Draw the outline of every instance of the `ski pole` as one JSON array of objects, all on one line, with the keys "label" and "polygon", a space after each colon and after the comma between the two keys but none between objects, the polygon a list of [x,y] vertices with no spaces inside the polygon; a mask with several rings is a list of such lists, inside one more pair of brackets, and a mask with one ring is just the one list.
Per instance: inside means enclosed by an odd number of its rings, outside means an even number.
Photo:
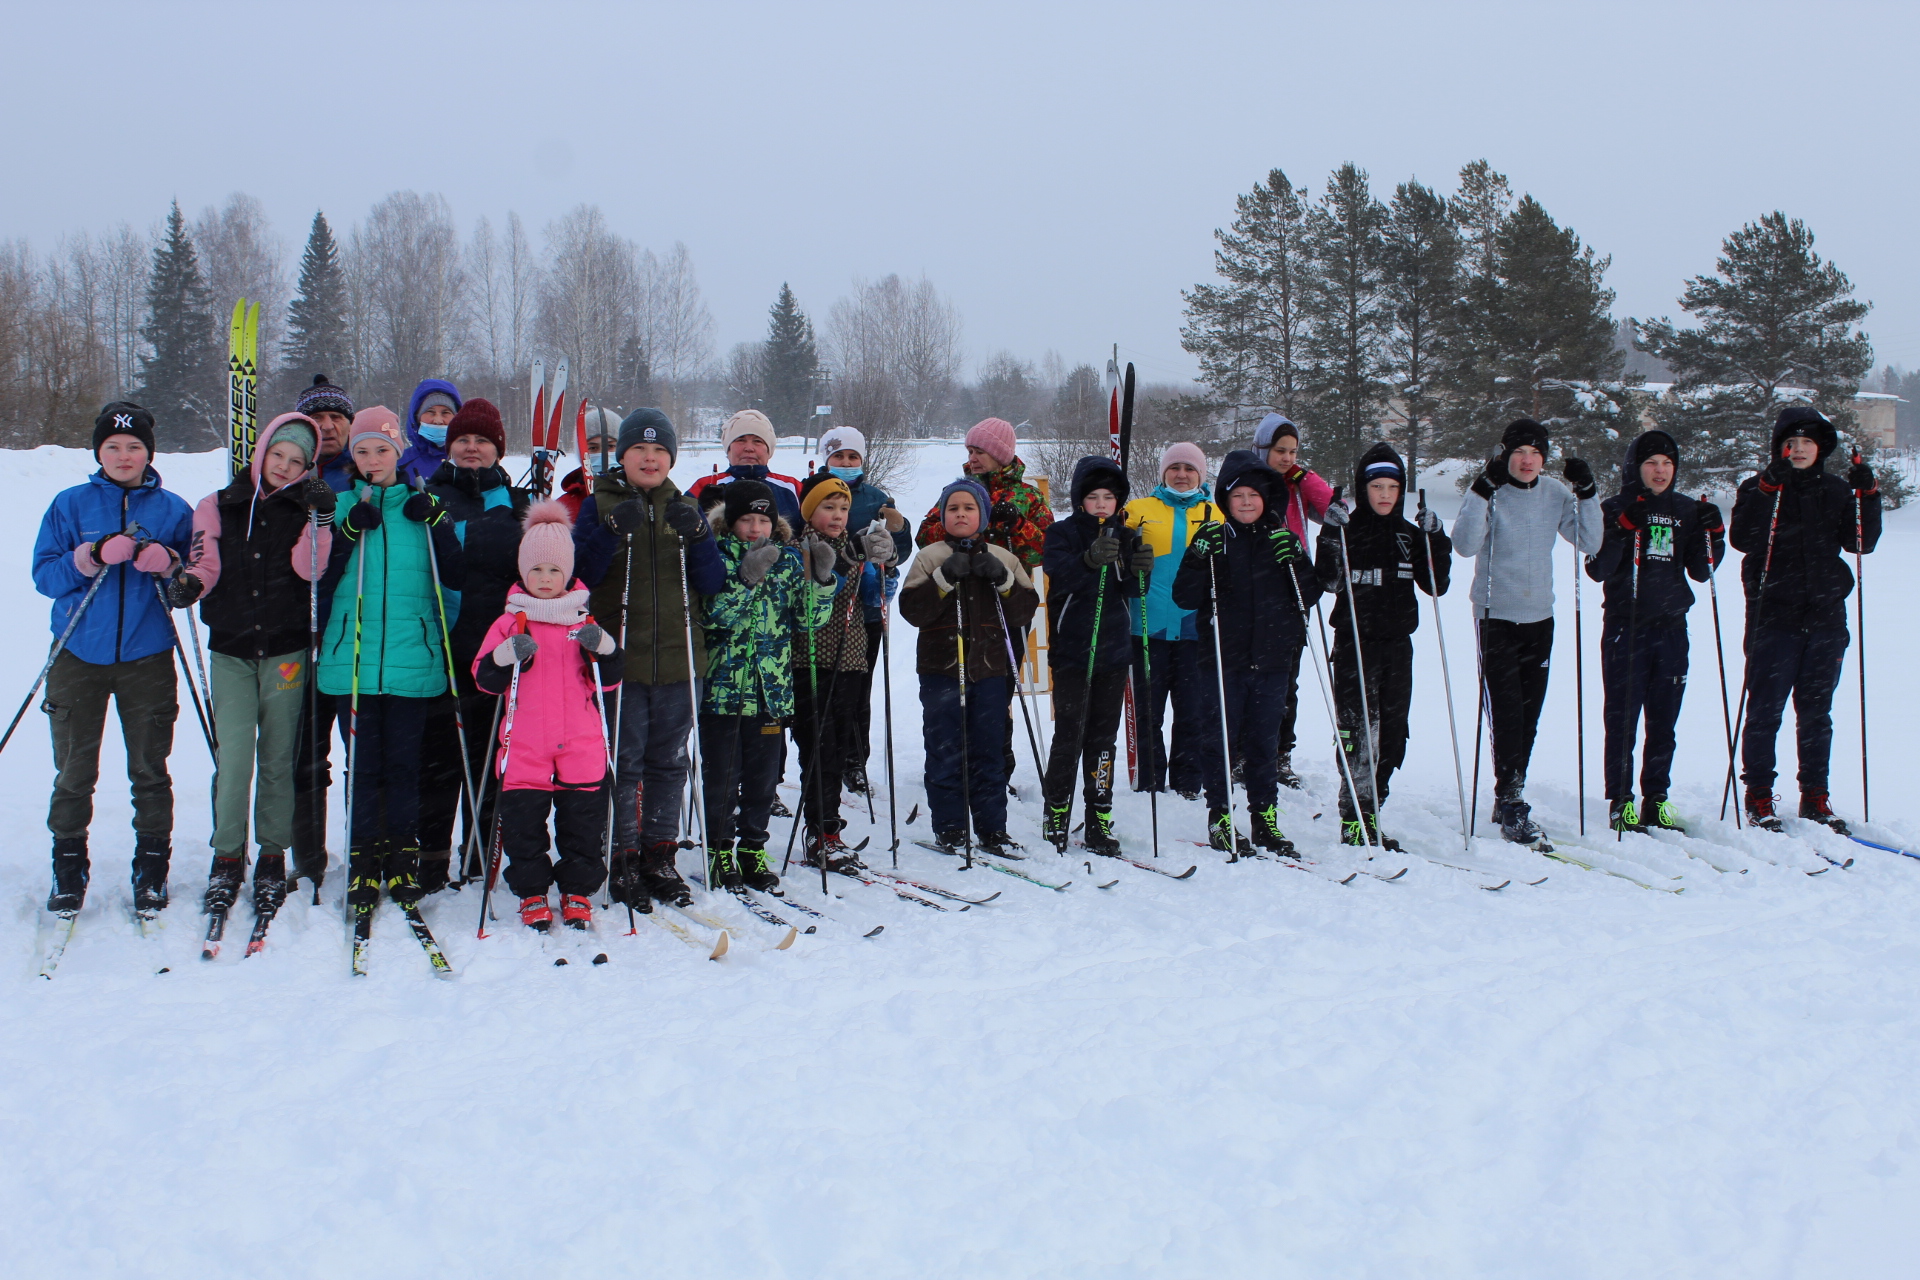
[{"label": "ski pole", "polygon": [[[1148,631],[1148,599],[1149,575],[1143,572],[1139,575],[1140,629],[1143,674],[1141,682],[1144,686],[1135,699],[1136,704],[1143,697],[1152,701],[1150,641]],[[1165,775],[1165,764],[1162,753],[1151,757],[1161,761],[1160,779],[1148,789],[1150,809],[1150,833],[1152,857],[1158,859],[1157,795]],[[1156,705],[1148,729],[1153,736],[1152,752],[1163,753],[1163,745],[1160,736],[1158,709]],[[1144,761],[1136,762],[1136,780],[1143,780],[1147,774]],[[1133,673],[1129,663],[1129,680]]]},{"label": "ski pole", "polygon": [[[1708,578],[1716,647],[1716,653],[1723,710],[1723,727],[1727,746],[1729,773],[1733,770],[1735,747],[1732,713],[1727,689],[1721,621],[1717,590],[1717,567],[1713,558],[1711,530],[1702,530],[1707,544],[1708,566]],[[1737,806],[1735,812],[1736,830],[1741,826],[1741,810]],[[1725,806],[1723,797],[1722,821],[1725,815]],[[1704,493],[1700,501],[1707,501]]]},{"label": "ski pole", "polygon": [[893,723],[891,707],[890,626],[890,606],[885,594],[885,585],[883,580],[881,611],[881,650],[883,666],[883,700],[889,813],[892,865],[897,870],[899,852],[893,735]]},{"label": "ski pole", "polygon": [[[586,659],[593,686],[599,728],[607,765],[606,782],[610,795],[615,781],[615,764],[612,741],[609,737],[601,675],[595,655],[589,654]],[[611,901],[611,862],[609,849],[607,857],[607,894],[604,905],[610,909]],[[626,904],[629,917],[630,934],[638,931],[632,903]],[[611,826],[611,798],[604,818]],[[625,653],[620,652],[621,670],[624,675]],[[581,456],[585,460],[584,448]]]},{"label": "ski pole", "polygon": [[[1346,752],[1339,743],[1340,727],[1334,700],[1328,684],[1332,676],[1331,656],[1322,633],[1314,671],[1331,727],[1336,736],[1336,752],[1348,794],[1354,798],[1356,813],[1361,814],[1364,830],[1364,810],[1360,808],[1359,795]],[[1295,593],[1308,648],[1313,649],[1315,636],[1312,628],[1307,627],[1308,611],[1300,591],[1297,577],[1288,568],[1287,573]],[[1314,608],[1316,618],[1323,622],[1324,618],[1319,618],[1319,605],[1317,601]],[[1373,848],[1372,838],[1368,838],[1368,847]]]},{"label": "ski pole", "polygon": [[[464,797],[468,804],[468,824],[462,844],[462,860],[464,865],[467,847],[474,837],[481,822],[479,790],[473,773],[461,706],[462,700],[451,649],[450,632],[432,531],[429,527],[426,534],[430,571],[433,583],[449,683],[449,692],[453,700],[453,715],[459,746],[462,770],[461,784]],[[426,490],[425,482],[415,476],[414,485],[417,492],[424,494]]]},{"label": "ski pole", "polygon": [[[489,855],[482,892],[477,938],[486,938],[485,926],[490,914],[490,898],[495,884],[502,855],[505,803],[497,801]],[[500,778],[500,794],[504,797],[504,780],[510,761],[510,744],[516,710],[521,665],[516,659],[511,675],[497,765]],[[509,634],[526,634],[527,616],[522,612]]]},{"label": "ski pole", "polygon": [[[1073,773],[1078,776],[1084,751],[1086,727],[1090,717],[1093,679],[1098,642],[1102,628],[1107,567],[1102,565],[1096,585],[1094,616],[1086,668],[1081,720],[1076,738],[1079,744],[1076,749]],[[1065,841],[1070,839],[1072,806],[1075,792],[1079,790],[1079,780],[1076,776],[1067,791],[1067,812],[1064,819],[1065,831],[1058,852],[1065,853]],[[1044,777],[1043,773],[1042,787],[1043,809],[1046,803]],[[1056,733],[1054,741],[1057,747],[1060,736]]]},{"label": "ski pole", "polygon": [[66,626],[53,645],[48,658],[0,741],[0,752],[4,749],[79,622],[81,617],[104,581],[111,566],[102,564],[92,577],[90,585]]},{"label": "ski pole", "polygon": [[1238,862],[1239,847],[1232,789],[1231,749],[1221,641],[1217,579],[1218,559],[1225,554],[1224,544],[1218,554],[1209,555],[1209,592],[1210,622],[1215,660],[1216,684],[1219,697],[1221,758],[1229,823],[1228,842],[1229,864]]},{"label": "ski pole", "polygon": [[[1477,703],[1472,796],[1469,811],[1469,844],[1477,828],[1478,790],[1482,760],[1481,746],[1483,723],[1487,728],[1491,739],[1491,695],[1486,676],[1484,622],[1490,618],[1493,583],[1491,570],[1494,548],[1495,508],[1494,495],[1490,494],[1486,500],[1488,508],[1486,527],[1487,556],[1484,562],[1476,558],[1475,581],[1483,564],[1487,569],[1486,597],[1475,620]],[[1498,813],[1498,780],[1495,776],[1496,810]],[[1472,586],[1470,582],[1468,602],[1472,603]]]},{"label": "ski pole", "polygon": [[[1855,489],[1854,494],[1856,541],[1855,545],[1856,571],[1856,629],[1858,636],[1857,672],[1859,688],[1862,779],[1863,822],[1870,822],[1869,767],[1864,614],[1864,569],[1863,494]],[[1862,464],[1862,455],[1856,450],[1851,457],[1855,467]]]},{"label": "ski pole", "polygon": [[[608,867],[608,892],[611,893],[613,848],[617,808],[617,794],[619,787],[618,753],[623,744],[621,729],[627,687],[624,678],[615,705],[612,736],[615,765],[612,785],[608,796],[606,829],[604,837],[604,852]],[[629,532],[625,536],[625,560],[619,633],[619,643],[622,656],[622,675],[628,660],[626,647],[628,611],[632,581],[633,559],[633,537]],[[630,860],[637,860],[638,850],[630,853]],[[630,874],[637,873],[637,866],[629,865]],[[637,922],[630,922],[633,932],[637,932]]]},{"label": "ski pole", "polygon": [[176,626],[172,618],[164,587],[156,576],[151,579],[162,609],[166,614],[175,652],[188,688],[190,699],[217,772],[218,758],[217,742],[209,718],[210,706],[203,707],[200,695],[194,683],[192,671]]},{"label": "ski pole", "polygon": [[[1435,628],[1442,668],[1443,681],[1456,779],[1456,790],[1461,811],[1461,827],[1464,851],[1469,848],[1469,819],[1450,675],[1434,560],[1432,534],[1422,529],[1427,553],[1426,562],[1430,600],[1433,606]],[[1425,492],[1422,488],[1419,492],[1420,513],[1426,512]]]},{"label": "ski pole", "polygon": [[[355,839],[354,825],[357,794],[355,767],[357,760],[357,724],[360,678],[366,546],[366,530],[356,535],[356,587],[351,685],[346,753],[346,794],[347,880],[343,895],[343,914],[351,926],[353,916],[351,863]],[[364,490],[355,490],[356,505],[365,500]]]},{"label": "ski pole", "polygon": [[[965,619],[962,590],[957,584],[954,593],[956,613],[956,660],[962,748],[961,777],[964,823],[964,869],[972,870],[972,822],[970,780],[972,762],[970,749],[968,716],[966,655],[964,643]],[[963,551],[954,554],[971,554]]]},{"label": "ski pole", "polygon": [[[321,727],[317,669],[321,639],[318,608],[320,572],[318,543],[319,515],[318,510],[310,510],[308,534],[310,545],[309,610],[309,649],[306,673],[307,734],[310,749],[309,768],[316,773],[320,768],[320,744],[324,737],[330,738],[331,729]],[[321,858],[320,873],[324,875],[326,859],[325,848],[326,821],[325,806],[321,805],[318,817]],[[317,461],[310,478],[320,478]],[[318,904],[318,887],[317,882],[314,889],[314,902]]]},{"label": "ski pole", "polygon": [[1579,830],[1583,837],[1586,833],[1584,754],[1584,660],[1582,596],[1582,558],[1576,545],[1573,560],[1573,589],[1575,624],[1576,693],[1576,769]]},{"label": "ski pole", "polygon": [[[1362,715],[1361,736],[1366,745],[1366,763],[1369,779],[1369,787],[1365,803],[1370,804],[1373,812],[1373,823],[1370,829],[1365,821],[1362,798],[1356,789],[1352,793],[1356,812],[1360,814],[1369,849],[1380,849],[1379,810],[1377,797],[1378,773],[1374,725],[1371,716],[1362,644],[1357,615],[1357,597],[1349,555],[1345,527],[1344,523],[1336,525],[1341,549],[1342,575],[1346,589],[1350,627],[1353,636],[1355,669]],[[1354,782],[1353,771],[1348,769],[1348,783],[1351,788]],[[1337,488],[1330,502],[1339,502],[1340,494]],[[1332,675],[1330,654],[1328,660],[1329,675]],[[1334,727],[1337,739],[1339,731],[1337,720]]]},{"label": "ski pole", "polygon": [[680,583],[688,676],[690,719],[688,739],[689,761],[689,801],[698,830],[704,859],[708,835],[702,787],[698,717],[698,692],[700,676],[695,667],[686,547],[683,543],[680,549]]},{"label": "ski pole", "polygon": [[1018,692],[1019,666],[1011,642],[1011,634],[1000,593],[995,589],[993,598],[1005,641],[1010,671],[1010,679],[1014,685],[1016,701],[1018,701],[1034,761],[1044,789],[1045,768],[1041,760],[1037,739],[1024,697]]},{"label": "ski pole", "polygon": [[[1627,649],[1627,662],[1624,678],[1620,755],[1620,763],[1624,764],[1625,785],[1631,789],[1632,764],[1641,711],[1639,700],[1634,695],[1637,654],[1637,623],[1638,583],[1641,559],[1640,530],[1634,529],[1631,571],[1630,620]],[[1616,843],[1624,840],[1624,828],[1616,830]]]},{"label": "ski pole", "polygon": [[[1781,490],[1775,490],[1769,522],[1767,542],[1761,577],[1743,621],[1743,670],[1742,685],[1733,724],[1737,740],[1744,736],[1744,714],[1750,688],[1751,669],[1749,641],[1764,612],[1764,593],[1769,583],[1771,562],[1779,514]],[[1730,754],[1728,770],[1723,789],[1721,819],[1724,820],[1727,806],[1736,782],[1735,762]]]}]

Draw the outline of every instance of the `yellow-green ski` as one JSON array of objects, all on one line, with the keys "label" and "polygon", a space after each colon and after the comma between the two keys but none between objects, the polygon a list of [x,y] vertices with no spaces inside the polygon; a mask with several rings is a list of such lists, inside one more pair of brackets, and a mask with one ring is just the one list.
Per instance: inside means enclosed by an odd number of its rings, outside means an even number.
[{"label": "yellow-green ski", "polygon": [[246,393],[244,367],[246,340],[245,329],[248,304],[244,297],[234,303],[229,326],[229,355],[227,369],[227,397],[228,437],[232,474],[237,475],[249,465],[252,440],[246,431]]}]

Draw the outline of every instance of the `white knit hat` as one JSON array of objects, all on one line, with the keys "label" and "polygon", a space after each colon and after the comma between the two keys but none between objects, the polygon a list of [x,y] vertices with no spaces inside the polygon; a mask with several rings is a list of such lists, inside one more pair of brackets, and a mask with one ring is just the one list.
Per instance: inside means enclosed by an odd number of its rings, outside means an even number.
[{"label": "white knit hat", "polygon": [[723,452],[736,440],[743,436],[754,436],[760,439],[767,445],[770,455],[777,445],[777,433],[766,415],[757,410],[749,409],[734,413],[723,427],[721,441]]},{"label": "white knit hat", "polygon": [[863,434],[854,427],[842,425],[833,427],[821,435],[818,444],[818,454],[823,463],[835,452],[849,449],[859,454],[864,462],[867,449]]}]

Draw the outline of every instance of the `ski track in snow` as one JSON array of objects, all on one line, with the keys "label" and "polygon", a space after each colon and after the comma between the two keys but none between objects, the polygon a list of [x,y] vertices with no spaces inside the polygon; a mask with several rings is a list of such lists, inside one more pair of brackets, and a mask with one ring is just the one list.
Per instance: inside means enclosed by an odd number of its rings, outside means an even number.
[{"label": "ski track in snow", "polygon": [[[367,980],[349,980],[337,865],[322,906],[290,901],[259,957],[240,960],[252,911],[238,906],[219,962],[198,961],[210,766],[183,692],[173,763],[177,802],[172,904],[158,943],[139,940],[130,919],[125,761],[110,724],[93,827],[94,888],[55,981],[34,976],[46,941],[48,738],[32,711],[0,764],[0,799],[15,816],[0,862],[0,1138],[0,1252],[10,1276],[393,1276],[602,1272],[675,1276],[1517,1277],[1884,1276],[1909,1273],[1920,1250],[1920,1138],[1911,1068],[1920,977],[1920,863],[1816,833],[1817,846],[1856,864],[1814,877],[1813,845],[1713,823],[1725,755],[1707,599],[1692,612],[1693,685],[1682,722],[1675,796],[1725,875],[1663,840],[1605,837],[1599,772],[1598,586],[1586,583],[1588,839],[1570,854],[1685,893],[1663,894],[1481,839],[1471,856],[1514,875],[1506,890],[1409,855],[1401,882],[1332,881],[1197,849],[1204,812],[1170,795],[1160,807],[1163,862],[1201,869],[1185,883],[1096,862],[1033,856],[1035,869],[1074,878],[1062,895],[948,861],[907,843],[926,834],[912,628],[893,636],[899,791],[903,870],[999,901],[945,916],[838,877],[829,902],[797,866],[788,891],[834,917],[785,953],[765,953],[780,936],[723,895],[700,905],[735,924],[730,955],[710,964],[657,927],[603,914],[594,940],[525,934],[501,891],[492,937],[475,940],[476,892],[436,894],[424,909],[460,978],[436,983],[396,909],[382,905]],[[1868,569],[1878,839],[1920,848],[1911,773],[1916,690],[1898,643],[1919,622],[1916,517],[1896,512]],[[1431,611],[1418,638],[1413,744],[1384,816],[1389,833],[1444,858],[1460,843]],[[17,498],[0,512],[0,556],[20,598],[7,698],[20,697],[44,658],[46,605],[26,576],[45,501],[92,468],[82,450],[8,453]],[[1574,826],[1571,550],[1561,545],[1558,655],[1529,794],[1556,837]],[[1308,856],[1351,870],[1359,855],[1333,848],[1336,771],[1318,690],[1303,671],[1299,762],[1309,794],[1283,793],[1282,825]],[[1859,813],[1855,650],[1836,700],[1833,790],[1840,810]],[[1444,602],[1465,750],[1472,734],[1472,632],[1463,588]],[[928,445],[898,497],[916,522],[958,459],[959,443]],[[191,503],[218,485],[223,455],[162,456],[162,474]],[[1037,787],[1022,733],[1012,831],[1039,847]],[[1736,554],[1719,575],[1734,694],[1740,614]],[[1130,854],[1146,857],[1146,798],[1122,794],[1119,829]],[[846,811],[884,865],[884,796]],[[689,445],[676,474],[689,482],[717,455]],[[796,443],[775,463],[805,469]]]}]

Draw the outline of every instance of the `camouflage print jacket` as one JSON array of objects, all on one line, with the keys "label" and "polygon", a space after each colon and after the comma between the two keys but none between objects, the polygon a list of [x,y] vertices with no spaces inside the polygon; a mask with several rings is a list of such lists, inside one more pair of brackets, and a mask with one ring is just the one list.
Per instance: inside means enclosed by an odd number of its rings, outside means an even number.
[{"label": "camouflage print jacket", "polygon": [[[839,583],[811,587],[797,552],[790,547],[777,559],[758,583],[748,587],[739,577],[739,564],[751,544],[731,533],[717,506],[709,512],[725,572],[724,587],[704,601],[704,632],[708,657],[707,680],[700,708],[703,714],[751,716],[767,721],[786,719],[794,713],[792,638],[796,630],[820,626],[828,621]],[[791,530],[783,518],[777,523],[775,541],[789,542]]]},{"label": "camouflage print jacket", "polygon": [[[985,537],[988,542],[1013,552],[1025,567],[1032,568],[1042,563],[1045,531],[1054,519],[1038,488],[1024,481],[1024,463],[1017,456],[1001,468],[985,476],[969,476],[986,487],[992,507]],[[937,506],[926,514],[916,536],[916,545],[925,548],[941,542],[946,536]]]}]

